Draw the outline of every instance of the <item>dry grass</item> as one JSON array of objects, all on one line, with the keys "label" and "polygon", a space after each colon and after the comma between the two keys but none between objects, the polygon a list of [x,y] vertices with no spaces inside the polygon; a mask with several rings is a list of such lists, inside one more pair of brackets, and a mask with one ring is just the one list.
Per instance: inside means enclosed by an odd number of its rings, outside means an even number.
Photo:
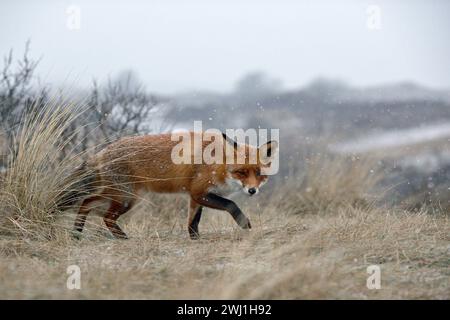
[{"label": "dry grass", "polygon": [[[393,208],[375,208],[367,195],[377,178],[368,162],[352,159],[332,159],[324,156],[308,166],[307,175],[290,184],[271,189],[269,184],[256,198],[241,198],[236,200],[252,220],[253,229],[249,232],[240,230],[226,213],[205,209],[200,227],[201,239],[196,241],[189,240],[185,224],[187,200],[181,196],[150,196],[151,203],[144,203],[118,221],[132,239],[126,240],[113,240],[98,217],[90,217],[82,240],[74,240],[70,231],[74,215],[62,215],[52,209],[60,190],[70,188],[62,178],[67,176],[67,164],[74,165],[69,161],[53,159],[52,152],[60,146],[57,139],[51,140],[58,131],[59,125],[34,128],[30,138],[23,137],[15,160],[2,185],[2,231],[0,235],[0,298],[26,298],[30,299],[53,298],[94,298],[205,299],[209,298],[330,299],[405,299],[450,299],[450,229],[449,216],[442,213],[409,212]],[[381,290],[369,290],[366,286],[366,267],[373,264],[381,266]],[[67,266],[76,264],[81,268],[81,290],[67,290]]]},{"label": "dry grass", "polygon": [[313,154],[304,159],[305,168],[289,179],[288,184],[284,183],[278,189],[280,210],[287,213],[294,214],[302,214],[309,213],[314,214],[327,213],[331,210],[335,210],[342,207],[357,207],[366,208],[371,207],[375,198],[371,195],[371,191],[381,178],[381,174],[378,172],[376,161],[369,158],[364,158],[352,156],[347,156],[324,153],[317,149]]},{"label": "dry grass", "polygon": [[39,109],[36,101],[36,106],[25,116],[15,138],[14,149],[10,151],[8,170],[2,174],[0,185],[0,233],[5,234],[13,234],[20,238],[28,238],[47,239],[51,237],[56,228],[55,217],[59,214],[56,205],[66,190],[71,190],[83,176],[72,177],[70,174],[81,161],[81,154],[73,154],[69,152],[63,152],[68,146],[71,136],[66,139],[61,139],[65,131],[77,118],[82,112],[82,108],[78,106],[69,104],[55,104],[51,102]]},{"label": "dry grass", "polygon": [[[140,211],[120,222],[132,239],[125,241],[111,240],[98,219],[92,219],[85,237],[80,241],[73,240],[68,233],[60,232],[59,236],[49,241],[24,241],[12,239],[0,240],[0,298],[148,298],[152,299],[181,298],[204,299],[209,298],[330,299],[339,298],[363,299],[370,298],[403,299],[450,298],[450,255],[449,251],[450,225],[447,216],[380,210],[363,210],[349,207],[340,209],[327,215],[287,215],[277,211],[277,202],[261,210],[254,206],[244,206],[253,221],[254,228],[249,232],[239,230],[228,216],[221,212],[206,210],[201,226],[202,240],[189,241],[182,217],[174,215],[167,218],[165,209],[156,207],[146,212]],[[366,286],[366,267],[373,264],[380,265],[382,274],[381,290],[369,290]],[[68,290],[66,268],[73,263],[81,267],[81,290]]]}]

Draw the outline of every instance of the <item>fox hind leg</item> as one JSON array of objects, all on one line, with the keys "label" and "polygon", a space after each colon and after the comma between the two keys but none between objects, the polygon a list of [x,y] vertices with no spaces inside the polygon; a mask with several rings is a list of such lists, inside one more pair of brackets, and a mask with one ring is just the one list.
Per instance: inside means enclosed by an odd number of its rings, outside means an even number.
[{"label": "fox hind leg", "polygon": [[116,221],[119,217],[127,212],[133,207],[134,201],[128,200],[122,202],[117,200],[112,200],[109,208],[104,216],[104,220],[105,224],[108,228],[114,237],[121,239],[128,239],[128,237],[125,233],[119,226]]},{"label": "fox hind leg", "polygon": [[76,234],[77,239],[82,232],[88,215],[91,209],[89,206],[92,202],[100,200],[100,198],[96,196],[97,197],[91,197],[84,200],[80,206],[79,211],[75,220],[74,229],[78,234]]},{"label": "fox hind leg", "polygon": [[198,239],[199,237],[199,233],[198,226],[201,218],[202,212],[203,207],[193,200],[191,198],[190,203],[188,217],[188,229],[189,235],[192,240]]}]

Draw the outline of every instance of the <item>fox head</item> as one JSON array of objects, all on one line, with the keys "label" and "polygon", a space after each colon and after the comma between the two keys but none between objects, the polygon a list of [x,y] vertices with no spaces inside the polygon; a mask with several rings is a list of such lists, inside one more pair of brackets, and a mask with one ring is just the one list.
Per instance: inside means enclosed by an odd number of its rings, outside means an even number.
[{"label": "fox head", "polygon": [[[234,161],[226,164],[227,168],[227,173],[226,182],[231,185],[241,187],[244,193],[251,196],[257,194],[259,190],[268,180],[268,172],[278,146],[277,141],[270,141],[262,145],[258,148],[247,144],[239,144],[223,133],[224,138],[233,148]],[[237,161],[241,154],[241,161]],[[253,153],[254,157],[251,156]]]}]

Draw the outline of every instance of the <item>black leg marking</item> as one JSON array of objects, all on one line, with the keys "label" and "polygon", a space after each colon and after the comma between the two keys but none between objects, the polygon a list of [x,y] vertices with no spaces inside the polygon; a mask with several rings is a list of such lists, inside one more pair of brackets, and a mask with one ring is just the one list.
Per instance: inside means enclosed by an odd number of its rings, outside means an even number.
[{"label": "black leg marking", "polygon": [[201,218],[202,212],[203,207],[201,205],[196,211],[194,217],[189,226],[189,234],[191,239],[198,239],[199,237],[199,233],[198,226]]},{"label": "black leg marking", "polygon": [[251,225],[249,220],[243,213],[237,205],[232,201],[212,193],[209,193],[197,199],[195,199],[197,203],[210,208],[222,210],[229,212],[239,226],[244,229],[250,229]]}]

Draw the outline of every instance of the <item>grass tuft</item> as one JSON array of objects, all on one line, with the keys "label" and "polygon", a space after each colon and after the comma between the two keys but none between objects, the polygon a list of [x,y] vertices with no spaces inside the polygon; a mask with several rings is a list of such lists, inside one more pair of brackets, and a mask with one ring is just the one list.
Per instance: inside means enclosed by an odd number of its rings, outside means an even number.
[{"label": "grass tuft", "polygon": [[26,113],[17,132],[14,136],[14,145],[10,152],[7,170],[3,174],[0,186],[0,200],[2,204],[0,208],[0,233],[12,235],[21,238],[50,239],[57,226],[54,219],[61,213],[58,209],[57,205],[66,191],[71,190],[83,176],[72,176],[73,171],[80,163],[83,155],[71,153],[69,144],[71,136],[62,139],[69,127],[73,124],[83,111],[82,107],[68,103],[55,104],[51,102],[38,108],[38,103]]}]

